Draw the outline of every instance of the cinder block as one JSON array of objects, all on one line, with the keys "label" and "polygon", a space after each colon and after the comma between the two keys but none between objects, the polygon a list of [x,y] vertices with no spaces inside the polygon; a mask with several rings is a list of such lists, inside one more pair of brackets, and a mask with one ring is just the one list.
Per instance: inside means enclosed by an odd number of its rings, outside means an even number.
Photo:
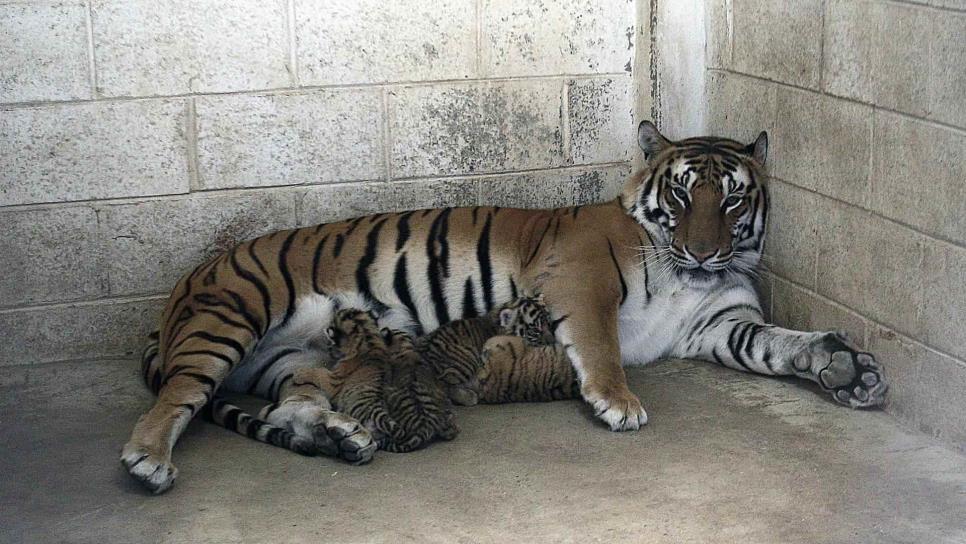
[{"label": "cinder block", "polygon": [[772,284],[773,296],[773,319],[776,324],[795,330],[806,331],[845,331],[859,346],[864,345],[867,323],[865,319],[853,312],[824,300],[817,296],[791,283],[775,277]]},{"label": "cinder block", "polygon": [[401,178],[422,176],[483,173],[562,166],[561,85],[557,80],[531,80],[402,87],[390,93],[391,160],[393,177]]},{"label": "cinder block", "polygon": [[884,215],[938,236],[966,244],[966,137],[962,134],[936,125],[883,111],[877,109],[874,120],[874,137],[870,200],[870,208]]},{"label": "cinder block", "polygon": [[826,25],[824,88],[827,92],[919,115],[926,113],[930,42],[936,39],[929,31],[929,21],[925,10],[914,6],[890,4],[883,2],[844,0],[830,0]]},{"label": "cinder block", "polygon": [[951,442],[961,447],[966,446],[966,420],[963,416],[966,412],[966,397],[963,393],[966,389],[966,363],[931,351],[922,363],[919,393],[923,398],[923,411],[920,417],[920,428],[946,441]]},{"label": "cinder block", "polygon": [[875,355],[882,366],[889,385],[885,409],[900,419],[918,427],[920,418],[925,411],[926,399],[921,390],[920,380],[922,366],[931,354],[924,346],[892,330],[879,326],[870,326],[868,350]]},{"label": "cinder block", "polygon": [[197,99],[198,153],[200,184],[205,188],[250,187],[360,180],[384,179],[383,106],[381,90],[357,90],[317,91],[293,94],[218,96]]},{"label": "cinder block", "polygon": [[574,164],[581,164],[626,161],[630,160],[632,147],[636,141],[636,130],[633,117],[633,94],[630,78],[626,77],[570,80],[567,84],[568,88],[567,97],[568,101],[571,159]]},{"label": "cinder block", "polygon": [[[966,128],[966,69],[963,69],[963,60],[966,56],[966,13],[954,14],[947,12],[930,12],[933,23],[931,31],[927,37],[932,43],[929,85],[929,118]],[[966,2],[960,2],[958,7],[966,9]]]},{"label": "cinder block", "polygon": [[287,64],[289,57],[285,0],[130,0],[120,2],[109,0],[94,0],[92,6],[94,41],[98,91],[109,96],[137,96],[264,89],[289,86],[293,83]]},{"label": "cinder block", "polygon": [[822,41],[823,0],[798,0],[793,2],[769,0],[733,0],[733,50],[732,67],[738,71],[803,87],[818,88],[819,84]]},{"label": "cinder block", "polygon": [[298,225],[306,226],[339,221],[372,214],[404,211],[430,208],[472,206],[477,204],[479,182],[477,178],[458,178],[443,180],[422,180],[407,182],[373,183],[313,187],[301,194],[298,206]]},{"label": "cinder block", "polygon": [[314,85],[457,79],[473,76],[476,70],[476,9],[474,0],[419,0],[388,2],[380,0],[340,0],[321,2],[314,0],[296,0],[295,5],[298,67],[300,83]]},{"label": "cinder block", "polygon": [[146,335],[157,327],[166,297],[123,302],[111,301],[7,311],[0,312],[0,330],[4,331],[3,341],[0,341],[0,366],[31,364],[58,361],[107,357],[132,357],[146,344]]},{"label": "cinder block", "polygon": [[634,48],[634,3],[623,0],[603,0],[592,2],[577,0],[483,0],[482,12],[481,68],[484,76],[517,76],[630,72]]},{"label": "cinder block", "polygon": [[777,280],[773,274],[763,272],[758,279],[756,283],[756,290],[759,297],[759,302],[763,313],[763,317],[766,323],[770,323],[774,322],[772,309],[774,296],[774,286]]},{"label": "cinder block", "polygon": [[923,285],[928,287],[924,293],[924,302],[922,312],[922,333],[920,337],[928,344],[936,347],[961,358],[966,357],[966,327],[963,322],[963,314],[966,304],[966,250],[943,242],[931,240],[926,245],[925,257],[920,273],[924,275]]},{"label": "cinder block", "polygon": [[0,306],[85,299],[106,293],[106,276],[103,271],[103,252],[98,236],[97,216],[90,207],[60,207],[55,209],[8,211],[0,212],[0,222],[3,226],[3,235],[0,239],[0,299]]},{"label": "cinder block", "polygon": [[729,68],[732,60],[733,21],[733,4],[731,0],[706,0],[705,5],[706,12],[705,19],[707,39],[706,48],[706,67],[711,68]]},{"label": "cinder block", "polygon": [[630,173],[630,167],[622,165],[603,168],[591,168],[576,170],[562,170],[489,177],[481,179],[480,205],[519,208],[552,208],[597,203],[616,198]]},{"label": "cinder block", "polygon": [[3,23],[3,30],[0,34],[0,102],[23,102],[30,101],[83,99],[91,96],[86,27],[86,8],[83,2],[49,3],[20,3],[0,5],[0,19]]},{"label": "cinder block", "polygon": [[777,180],[770,180],[769,185],[770,209],[767,218],[764,265],[772,273],[814,290],[818,233],[821,227],[816,210],[824,209],[830,205],[827,199]]},{"label": "cinder block", "polygon": [[117,102],[102,102],[4,110],[0,111],[0,205],[5,205],[179,193],[188,191],[185,125],[185,103],[180,100]]},{"label": "cinder block", "polygon": [[233,195],[202,195],[129,204],[105,205],[101,213],[102,232],[109,257],[107,265],[111,295],[168,293],[182,276],[209,257],[228,249],[239,242],[278,230],[293,227],[295,222],[295,191],[260,191]]},{"label": "cinder block", "polygon": [[816,291],[902,333],[916,337],[921,329],[919,313],[922,306],[924,283],[922,272],[924,238],[910,229],[893,224],[871,213],[830,200],[825,206],[811,210],[821,210],[821,221],[818,233],[818,247]]},{"label": "cinder block", "polygon": [[[726,137],[749,143],[754,142],[760,132],[764,130],[773,131],[777,102],[777,86],[761,80],[721,71],[709,70],[706,74],[706,96],[708,112],[707,119],[709,133],[717,136]],[[772,161],[768,158],[767,163],[771,165]]]},{"label": "cinder block", "polygon": [[864,205],[867,198],[871,140],[872,108],[832,97],[786,88],[778,88],[777,109],[774,136],[770,140],[770,172],[775,176],[803,187],[858,205]]}]

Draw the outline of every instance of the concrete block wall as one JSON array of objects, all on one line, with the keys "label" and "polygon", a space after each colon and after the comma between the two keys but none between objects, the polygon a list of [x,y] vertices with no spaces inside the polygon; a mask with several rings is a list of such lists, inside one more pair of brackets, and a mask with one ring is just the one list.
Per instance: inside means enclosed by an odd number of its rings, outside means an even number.
[{"label": "concrete block wall", "polygon": [[707,0],[706,119],[710,132],[751,141],[760,129],[769,129],[772,211],[767,243],[767,302],[777,322],[790,327],[846,330],[881,357],[893,384],[889,412],[920,429],[966,448],[966,210],[966,3],[956,0]]},{"label": "concrete block wall", "polygon": [[249,238],[278,229],[341,219],[373,212],[453,205],[561,206],[613,197],[631,168],[636,91],[631,71],[648,63],[637,58],[638,5],[628,0],[403,0],[383,3],[372,0],[24,0],[0,2],[0,262],[0,366],[125,356],[137,352],[177,278],[207,256]]}]

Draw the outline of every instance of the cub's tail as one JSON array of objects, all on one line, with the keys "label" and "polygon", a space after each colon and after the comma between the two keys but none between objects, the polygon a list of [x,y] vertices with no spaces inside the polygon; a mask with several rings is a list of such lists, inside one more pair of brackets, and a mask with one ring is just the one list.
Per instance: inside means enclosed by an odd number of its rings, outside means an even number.
[{"label": "cub's tail", "polygon": [[[229,402],[223,397],[216,393],[202,411],[203,417],[207,420],[234,432],[264,443],[283,448],[305,455],[317,454],[314,444],[299,437],[285,429],[253,416],[241,408]],[[156,397],[170,376],[165,376],[159,352],[159,331],[154,331],[149,336],[149,341],[142,354],[141,361],[141,375],[146,386]],[[187,368],[178,368],[176,372],[191,371]]]}]

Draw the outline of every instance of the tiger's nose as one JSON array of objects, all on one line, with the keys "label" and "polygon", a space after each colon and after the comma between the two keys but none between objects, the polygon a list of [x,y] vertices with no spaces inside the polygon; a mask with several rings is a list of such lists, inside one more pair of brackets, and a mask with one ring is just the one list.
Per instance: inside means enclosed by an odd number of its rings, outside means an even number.
[{"label": "tiger's nose", "polygon": [[688,252],[694,257],[699,264],[704,262],[714,256],[717,252],[717,250],[699,250],[691,248],[687,248]]}]

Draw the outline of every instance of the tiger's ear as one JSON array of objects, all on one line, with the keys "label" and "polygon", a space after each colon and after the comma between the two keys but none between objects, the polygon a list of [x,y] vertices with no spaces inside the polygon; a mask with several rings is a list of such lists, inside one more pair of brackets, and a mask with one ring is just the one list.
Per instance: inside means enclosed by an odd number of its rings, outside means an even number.
[{"label": "tiger's ear", "polygon": [[759,164],[764,165],[767,157],[768,139],[768,135],[766,131],[762,131],[754,142],[745,147],[745,153],[749,155],[756,160]]},{"label": "tiger's ear", "polygon": [[671,142],[662,135],[654,124],[649,121],[642,121],[638,128],[638,142],[639,146],[644,153],[645,159],[649,160],[671,145]]},{"label": "tiger's ear", "polygon": [[513,321],[516,315],[516,309],[502,309],[499,314],[499,321],[501,327],[508,327]]}]

